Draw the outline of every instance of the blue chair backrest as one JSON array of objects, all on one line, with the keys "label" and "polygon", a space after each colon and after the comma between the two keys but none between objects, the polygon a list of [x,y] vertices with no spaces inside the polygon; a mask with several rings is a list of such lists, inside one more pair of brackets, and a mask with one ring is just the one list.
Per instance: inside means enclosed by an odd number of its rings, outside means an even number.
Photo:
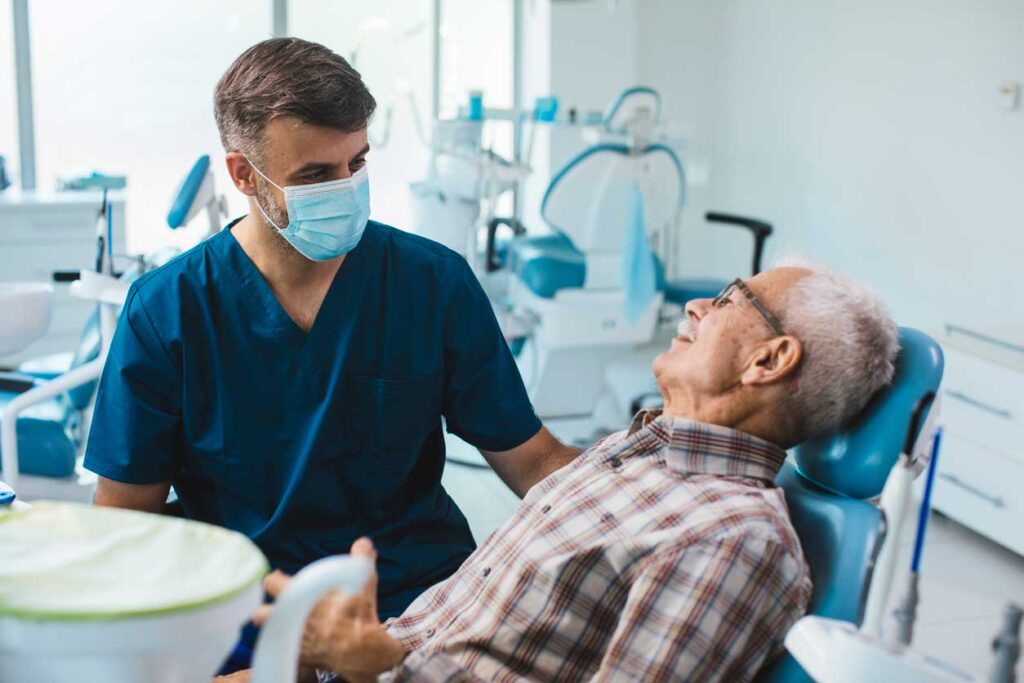
[{"label": "blue chair backrest", "polygon": [[[800,541],[812,575],[813,592],[807,613],[860,624],[875,559],[884,535],[884,516],[879,509],[861,499],[878,494],[904,445],[912,414],[920,400],[938,389],[944,367],[940,346],[926,334],[910,328],[901,328],[899,353],[893,383],[873,398],[861,415],[835,434],[803,444],[796,449],[796,466],[786,463],[775,482],[784,489],[791,519]],[[808,683],[812,681],[788,653],[758,674],[757,683]]]},{"label": "blue chair backrest", "polygon": [[194,164],[175,192],[167,218],[168,226],[173,229],[177,229],[185,224],[193,207],[204,179],[210,167],[210,155],[201,155]]},{"label": "blue chair backrest", "polygon": [[[839,496],[816,485],[800,475],[792,464],[787,462],[775,482],[784,489],[791,520],[800,540],[810,569],[813,591],[808,610],[809,614],[861,624],[864,599],[871,579],[872,569],[884,535],[884,516],[878,508],[864,501]],[[811,679],[787,652],[758,674],[755,683],[811,683]]]},{"label": "blue chair backrest", "polygon": [[880,494],[890,471],[903,449],[912,415],[919,401],[927,395],[936,393],[943,374],[944,362],[941,347],[927,334],[911,328],[900,328],[900,349],[892,384],[873,398],[857,418],[834,434],[808,441],[794,451],[797,467],[802,475],[824,487],[853,498],[868,499]]}]

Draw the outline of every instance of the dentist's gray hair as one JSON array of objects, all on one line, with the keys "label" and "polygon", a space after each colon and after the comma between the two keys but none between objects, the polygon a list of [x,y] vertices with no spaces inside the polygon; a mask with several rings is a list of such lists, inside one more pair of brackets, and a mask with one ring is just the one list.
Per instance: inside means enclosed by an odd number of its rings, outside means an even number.
[{"label": "dentist's gray hair", "polygon": [[856,416],[876,392],[892,381],[898,348],[898,329],[885,305],[874,292],[831,268],[799,254],[788,254],[778,260],[775,267],[798,267],[810,270],[811,274],[800,279],[790,290],[780,316],[784,330],[801,341],[803,356],[796,375],[797,388],[791,395],[791,414],[797,417],[795,427],[801,441],[835,430]]}]

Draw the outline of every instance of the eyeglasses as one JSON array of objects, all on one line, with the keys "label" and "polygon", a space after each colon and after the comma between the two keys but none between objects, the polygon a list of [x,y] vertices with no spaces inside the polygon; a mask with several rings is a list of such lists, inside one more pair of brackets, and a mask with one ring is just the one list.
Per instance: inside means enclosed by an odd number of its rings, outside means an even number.
[{"label": "eyeglasses", "polygon": [[731,294],[738,289],[754,307],[771,329],[778,336],[784,336],[785,333],[780,322],[760,301],[741,279],[737,278],[728,284],[712,301],[712,306],[717,308],[729,302]]}]

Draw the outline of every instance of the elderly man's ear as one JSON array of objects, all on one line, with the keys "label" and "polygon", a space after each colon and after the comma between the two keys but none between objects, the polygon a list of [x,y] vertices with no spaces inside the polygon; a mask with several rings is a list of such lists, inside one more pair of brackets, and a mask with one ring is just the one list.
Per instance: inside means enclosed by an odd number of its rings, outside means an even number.
[{"label": "elderly man's ear", "polygon": [[743,385],[759,385],[770,384],[786,380],[794,374],[802,357],[802,347],[799,341],[794,337],[786,335],[771,339],[758,345],[753,351],[740,380]]}]

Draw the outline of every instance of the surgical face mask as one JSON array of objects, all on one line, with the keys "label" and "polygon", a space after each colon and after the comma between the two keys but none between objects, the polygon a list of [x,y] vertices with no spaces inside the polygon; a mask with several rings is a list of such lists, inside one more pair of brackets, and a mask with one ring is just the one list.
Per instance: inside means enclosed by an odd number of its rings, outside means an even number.
[{"label": "surgical face mask", "polygon": [[270,218],[257,199],[256,204],[267,221],[276,228],[285,240],[305,257],[314,261],[327,261],[352,251],[359,243],[368,221],[370,211],[368,174],[365,166],[349,178],[306,185],[280,187],[249,161],[258,174],[284,193],[289,222],[287,226],[282,228]]}]

